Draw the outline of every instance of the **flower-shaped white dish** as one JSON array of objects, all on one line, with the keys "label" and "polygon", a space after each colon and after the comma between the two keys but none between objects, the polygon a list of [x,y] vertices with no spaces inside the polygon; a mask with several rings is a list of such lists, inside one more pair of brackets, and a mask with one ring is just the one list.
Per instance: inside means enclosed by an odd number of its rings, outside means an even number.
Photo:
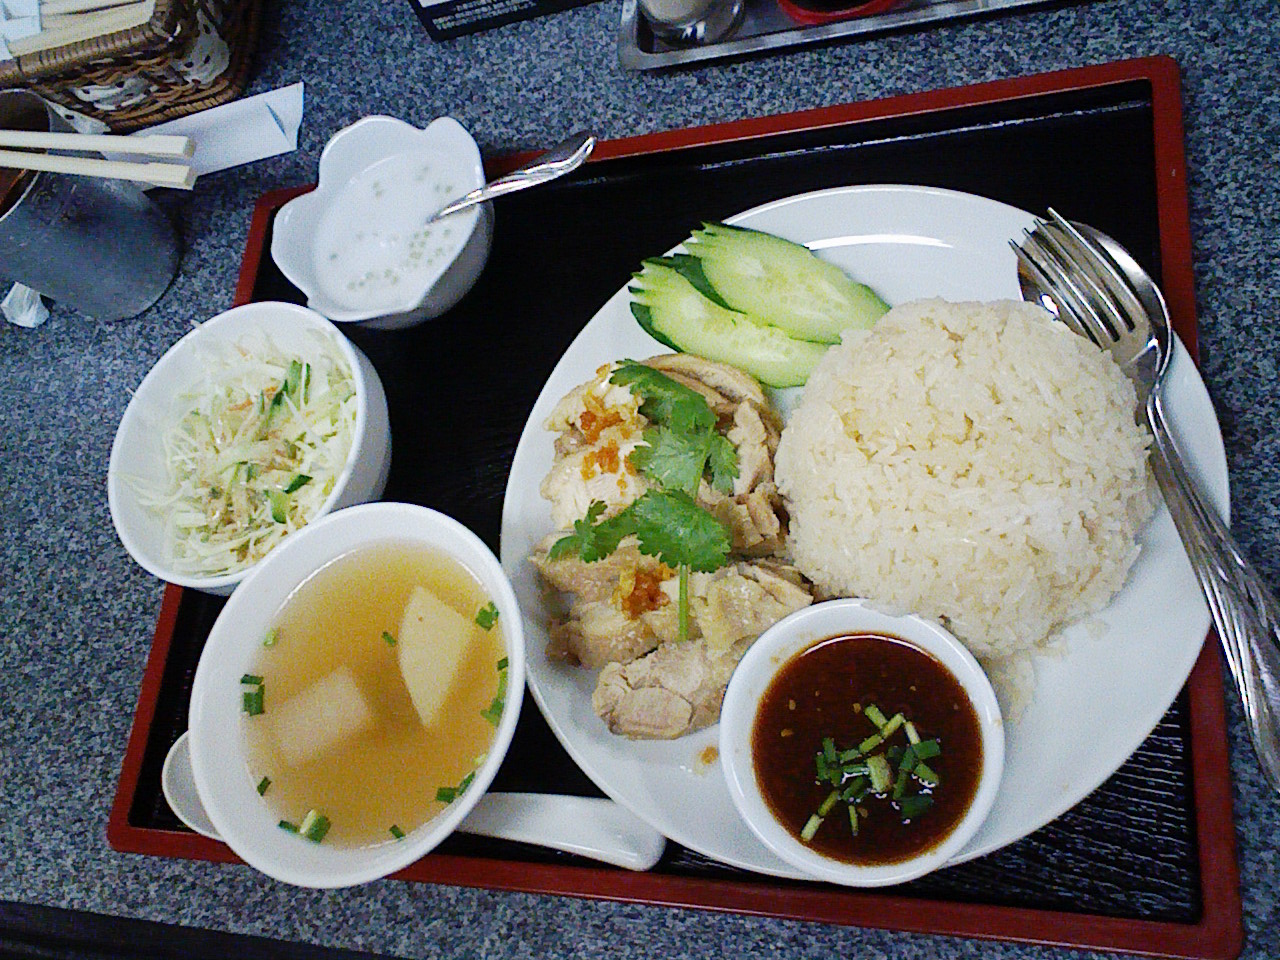
[{"label": "flower-shaped white dish", "polygon": [[488,203],[469,208],[428,226],[425,221],[440,208],[485,183],[483,166],[477,143],[457,121],[443,116],[421,129],[391,117],[370,115],[334,134],[321,154],[317,189],[287,202],[274,219],[271,255],[285,277],[307,295],[307,305],[337,323],[356,323],[381,330],[408,327],[445,313],[473,287],[488,259],[493,233],[493,211]]}]

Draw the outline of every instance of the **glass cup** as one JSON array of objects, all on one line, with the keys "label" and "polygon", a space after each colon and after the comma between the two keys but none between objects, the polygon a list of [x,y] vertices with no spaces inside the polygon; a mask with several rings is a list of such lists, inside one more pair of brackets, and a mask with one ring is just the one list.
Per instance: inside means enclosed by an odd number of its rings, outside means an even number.
[{"label": "glass cup", "polygon": [[637,0],[639,12],[657,38],[672,45],[696,45],[716,42],[732,33],[741,23],[745,10],[745,0]]},{"label": "glass cup", "polygon": [[[0,169],[0,278],[29,286],[59,303],[101,320],[119,320],[139,314],[163,295],[177,271],[181,249],[169,216],[135,184],[102,178],[31,171]],[[0,129],[66,133],[73,128],[41,98],[26,90],[0,91]]]}]

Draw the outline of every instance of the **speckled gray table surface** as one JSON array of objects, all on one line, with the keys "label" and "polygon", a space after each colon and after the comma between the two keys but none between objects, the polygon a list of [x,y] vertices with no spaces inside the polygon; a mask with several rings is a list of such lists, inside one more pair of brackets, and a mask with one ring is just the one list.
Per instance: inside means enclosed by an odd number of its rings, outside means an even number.
[{"label": "speckled gray table surface", "polygon": [[[330,134],[363,114],[384,113],[422,124],[443,113],[461,119],[488,153],[544,146],[567,130],[589,126],[608,138],[947,87],[1138,56],[1170,54],[1181,66],[1203,375],[1225,431],[1237,535],[1274,588],[1280,588],[1280,323],[1280,85],[1280,18],[1272,0],[1110,0],[1055,7],[665,74],[628,74],[617,65],[618,1],[611,0],[443,44],[430,43],[406,0],[268,0],[251,93],[305,79],[308,99],[298,151],[208,177],[177,205],[187,247],[178,279],[157,305],[136,319],[108,325],[56,307],[49,321],[32,331],[0,325],[0,900],[413,957],[644,956],[1076,957],[1076,951],[890,933],[681,910],[385,881],[339,893],[301,891],[266,881],[245,867],[117,854],[106,843],[105,828],[163,587],[131,563],[112,530],[105,497],[106,464],[115,424],[145,370],[190,324],[230,306],[254,200],[269,189],[312,181],[319,152]],[[1229,713],[1247,958],[1280,957],[1280,803],[1258,774],[1237,712]]]}]

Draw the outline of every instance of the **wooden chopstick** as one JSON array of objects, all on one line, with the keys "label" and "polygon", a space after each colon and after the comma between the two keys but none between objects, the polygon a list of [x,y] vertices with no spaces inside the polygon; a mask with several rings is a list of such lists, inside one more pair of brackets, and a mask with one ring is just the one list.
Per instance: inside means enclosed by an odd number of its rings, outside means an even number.
[{"label": "wooden chopstick", "polygon": [[194,144],[189,137],[172,135],[126,136],[122,135],[0,130],[0,148],[85,150],[166,158],[187,159],[194,155]]},{"label": "wooden chopstick", "polygon": [[192,189],[197,175],[188,165],[157,162],[139,162],[117,161],[8,150],[0,150],[0,167],[4,167],[118,179],[180,189]]}]

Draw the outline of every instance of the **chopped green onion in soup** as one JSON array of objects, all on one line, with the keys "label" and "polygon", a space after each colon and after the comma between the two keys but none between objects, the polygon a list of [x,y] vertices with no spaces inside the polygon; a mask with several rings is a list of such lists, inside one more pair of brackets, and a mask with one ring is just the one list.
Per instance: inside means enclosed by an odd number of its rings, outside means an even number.
[{"label": "chopped green onion in soup", "polygon": [[143,503],[164,515],[173,566],[187,574],[219,577],[245,568],[265,556],[278,542],[311,520],[332,491],[348,457],[356,428],[357,400],[352,373],[342,356],[326,341],[311,363],[284,354],[264,339],[253,344],[243,341],[207,359],[207,377],[180,401],[187,407],[163,437],[168,476],[164,487],[146,487],[142,492]]}]

